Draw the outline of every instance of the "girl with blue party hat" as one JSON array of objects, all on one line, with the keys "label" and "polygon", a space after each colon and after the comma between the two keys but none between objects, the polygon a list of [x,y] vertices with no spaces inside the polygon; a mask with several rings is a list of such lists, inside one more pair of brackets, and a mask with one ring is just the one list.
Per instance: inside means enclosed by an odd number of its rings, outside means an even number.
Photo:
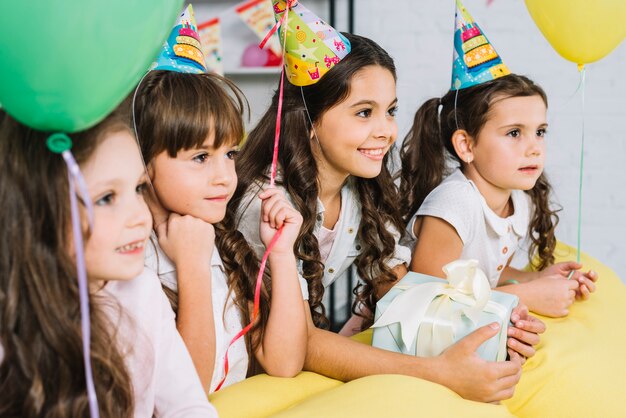
[{"label": "girl with blue party hat", "polygon": [[[133,113],[142,154],[149,174],[151,185],[148,202],[154,218],[154,237],[145,265],[157,272],[177,314],[177,326],[189,350],[207,394],[239,381],[261,369],[273,376],[291,377],[300,372],[304,360],[306,341],[306,324],[293,247],[302,219],[278,190],[267,190],[260,197],[261,214],[251,221],[264,246],[273,247],[268,259],[269,272],[263,271],[262,282],[258,281],[259,261],[241,233],[234,229],[226,208],[237,184],[235,165],[239,144],[243,137],[243,116],[245,99],[233,82],[205,72],[196,25],[190,6],[175,27],[156,63],[137,88]],[[279,228],[282,232],[273,240],[274,234]]]},{"label": "girl with blue party hat", "polygon": [[[285,46],[285,76],[289,82],[278,88],[269,108],[249,135],[237,160],[240,182],[231,206],[237,210],[238,227],[250,241],[258,255],[263,251],[262,241],[253,225],[262,209],[258,197],[276,178],[276,188],[281,189],[305,219],[294,246],[300,276],[308,283],[303,295],[308,301],[307,317],[309,333],[305,368],[343,381],[376,374],[401,374],[419,377],[445,385],[470,400],[495,401],[510,397],[519,378],[520,368],[517,353],[513,353],[514,362],[489,363],[476,359],[474,352],[479,345],[498,331],[490,326],[482,327],[437,358],[423,358],[377,349],[326,330],[327,325],[325,296],[327,288],[334,282],[347,285],[347,270],[355,268],[361,283],[354,291],[358,299],[352,310],[360,316],[354,325],[359,328],[369,325],[376,302],[406,272],[410,257],[409,249],[399,244],[403,226],[396,189],[387,165],[388,153],[397,136],[396,111],[396,69],[392,58],[372,40],[356,35],[338,33],[298,2],[286,2],[275,0],[275,9]],[[280,114],[277,168],[272,161],[272,151],[276,142],[277,118]],[[520,351],[532,356],[533,336],[531,344],[520,344]],[[347,305],[349,295],[339,302]],[[526,336],[538,331],[533,326]]]},{"label": "girl with blue party hat", "polygon": [[[401,151],[402,165],[400,194],[403,199],[404,217],[410,237],[415,241],[410,270],[443,277],[442,266],[456,259],[476,259],[489,278],[491,286],[518,295],[531,311],[553,317],[565,316],[575,299],[587,299],[595,289],[596,274],[592,271],[582,274],[581,265],[575,262],[554,263],[555,229],[558,222],[557,211],[550,200],[551,188],[544,172],[546,151],[545,138],[548,126],[546,119],[547,97],[543,89],[526,77],[510,73],[482,31],[458,0],[454,41],[454,60],[451,90],[441,98],[429,99],[416,113],[412,129],[405,139]],[[529,254],[537,272],[520,271],[509,265],[524,238],[530,240]]]},{"label": "girl with blue party hat", "polygon": [[[165,417],[172,416],[213,417],[218,415],[206,399],[191,359],[176,328],[173,313],[154,273],[144,269],[144,249],[150,233],[151,217],[143,197],[147,178],[130,125],[129,104],[127,100],[123,105],[94,127],[68,136],[42,132],[26,127],[0,110],[0,198],[2,202],[0,244],[0,416],[15,417]],[[84,300],[79,285],[82,270],[86,273],[89,297]],[[82,308],[88,308],[87,324],[81,322]],[[77,244],[74,233],[84,239],[84,245]]]}]

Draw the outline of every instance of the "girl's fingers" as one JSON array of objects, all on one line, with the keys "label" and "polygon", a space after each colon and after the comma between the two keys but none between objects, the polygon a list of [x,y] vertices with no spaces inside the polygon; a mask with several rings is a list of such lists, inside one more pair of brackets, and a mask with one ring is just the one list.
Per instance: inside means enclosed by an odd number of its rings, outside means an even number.
[{"label": "girl's fingers", "polygon": [[263,221],[269,224],[272,228],[279,229],[286,217],[287,217],[286,212],[293,209],[286,201],[282,200],[275,200],[274,201],[272,197],[263,208]]},{"label": "girl's fingers", "polygon": [[517,354],[527,358],[535,355],[536,351],[532,346],[522,343],[518,340],[513,338],[507,338],[507,347],[516,352]]},{"label": "girl's fingers", "polygon": [[574,261],[569,261],[571,262],[567,262],[561,263],[563,268],[567,269],[568,270],[578,270],[583,267],[582,266],[582,265]]},{"label": "girl's fingers", "polygon": [[284,192],[281,190],[277,188],[267,188],[258,194],[258,197],[262,200],[264,200],[271,197],[276,195],[284,197]]},{"label": "girl's fingers", "polygon": [[587,289],[588,291],[592,293],[595,292],[596,288],[594,281],[584,276],[583,276],[580,281],[582,287],[584,285]]},{"label": "girl's fingers", "polygon": [[525,344],[533,346],[538,344],[540,341],[540,337],[536,333],[528,332],[518,328],[512,327],[508,327],[508,336],[513,338]]},{"label": "girl's fingers", "polygon": [[275,226],[277,220],[277,216],[280,212],[280,211],[284,209],[287,203],[283,201],[279,201],[274,203],[271,207],[268,212],[268,216],[270,221],[270,224],[272,224],[272,226]]},{"label": "girl's fingers", "polygon": [[283,198],[279,195],[273,195],[263,200],[261,210],[264,223],[265,222],[269,222],[272,215],[271,214],[277,204],[284,202],[286,203]]},{"label": "girl's fingers", "polygon": [[526,362],[526,358],[522,356],[518,353],[510,348],[507,348],[507,353],[508,351],[510,361],[515,361],[522,365]]},{"label": "girl's fingers", "polygon": [[582,298],[582,300],[586,300],[589,299],[590,295],[590,291],[586,285],[581,285],[580,289]]},{"label": "girl's fingers", "polygon": [[287,217],[287,213],[288,209],[284,207],[278,211],[278,212],[275,217],[275,228],[277,229],[281,228],[284,224]]}]

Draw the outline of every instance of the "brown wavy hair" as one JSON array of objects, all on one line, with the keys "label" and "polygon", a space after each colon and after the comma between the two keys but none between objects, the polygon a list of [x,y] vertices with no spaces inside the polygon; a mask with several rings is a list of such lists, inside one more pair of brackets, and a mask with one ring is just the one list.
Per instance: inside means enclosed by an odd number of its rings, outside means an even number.
[{"label": "brown wavy hair", "polygon": [[[166,71],[152,71],[144,79],[138,88],[135,101],[134,114],[138,139],[144,160],[148,165],[159,153],[166,152],[174,159],[179,151],[200,147],[209,135],[213,135],[215,147],[238,144],[243,138],[243,117],[248,107],[242,92],[229,80],[214,74],[189,74]],[[227,274],[229,292],[234,292],[236,305],[242,313],[242,320],[247,323],[251,317],[249,303],[253,302],[256,280],[259,269],[257,257],[241,233],[234,228],[233,220],[227,211],[225,219],[214,226],[216,233],[216,244]],[[255,367],[254,352],[263,338],[264,328],[269,316],[271,284],[267,272],[263,279],[259,318],[251,332],[246,335],[246,344],[249,354],[251,371]],[[177,294],[164,286],[173,308],[177,310]]]},{"label": "brown wavy hair", "polygon": [[[0,215],[0,340],[4,355],[0,368],[0,417],[85,417],[90,413],[85,381],[79,295],[75,262],[68,250],[71,227],[67,170],[63,158],[47,149],[46,140],[49,134],[25,127],[0,110],[0,200],[3,206]],[[104,312],[106,302],[96,294],[90,296],[91,358],[100,417],[132,417],[134,405],[131,381],[119,346],[110,343],[116,339],[115,326]],[[115,112],[95,127],[81,133],[71,135],[74,145],[72,150],[79,164],[85,162],[108,133],[130,130],[128,109]]]},{"label": "brown wavy hair", "polygon": [[[324,267],[320,259],[319,244],[314,232],[317,213],[317,199],[319,194],[318,171],[312,148],[312,126],[321,120],[325,112],[345,100],[349,96],[352,77],[366,66],[379,66],[389,71],[396,78],[395,66],[391,57],[376,43],[366,38],[351,34],[344,34],[351,43],[352,51],[328,72],[315,84],[301,88],[285,82],[284,89],[280,144],[278,154],[281,178],[278,182],[284,187],[304,220],[298,237],[294,245],[294,253],[302,263],[302,273],[308,284],[310,309],[314,323],[320,327],[329,326],[322,300],[324,289],[322,282]],[[354,290],[356,298],[352,311],[358,313],[357,305],[362,304],[374,313],[376,299],[375,292],[379,287],[395,281],[396,277],[385,263],[393,254],[395,246],[394,238],[385,226],[392,225],[402,231],[402,223],[398,208],[396,188],[387,167],[389,153],[384,158],[382,172],[375,179],[353,178],[362,205],[361,218],[357,239],[363,249],[356,261],[358,273],[364,284]],[[249,135],[237,161],[239,184],[229,207],[233,212],[244,203],[242,199],[246,192],[269,180],[267,173],[272,157],[279,93],[277,88],[269,108]],[[373,318],[366,318],[366,325]]]},{"label": "brown wavy hair", "polygon": [[[403,210],[403,217],[406,224],[419,208],[429,193],[442,182],[452,166],[462,164],[454,149],[451,139],[456,129],[463,129],[473,138],[477,138],[489,115],[490,107],[495,101],[503,98],[537,96],[548,106],[547,97],[543,89],[525,76],[511,74],[482,84],[455,91],[451,90],[441,98],[433,98],[425,102],[416,112],[411,130],[404,139],[401,151],[402,169],[400,175],[400,195],[404,197]],[[554,263],[554,251],[556,244],[555,229],[559,219],[557,213],[560,209],[551,206],[550,197],[552,189],[546,175],[542,173],[534,187],[526,192],[531,198],[534,208],[532,219],[529,228],[529,236],[532,241],[528,256],[532,260],[535,253],[539,256],[532,266],[540,270]]]}]

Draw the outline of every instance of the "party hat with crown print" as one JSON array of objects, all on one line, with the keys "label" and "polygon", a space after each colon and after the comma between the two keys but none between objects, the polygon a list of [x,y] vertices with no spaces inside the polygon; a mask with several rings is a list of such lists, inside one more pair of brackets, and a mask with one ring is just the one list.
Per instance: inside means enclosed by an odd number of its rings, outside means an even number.
[{"label": "party hat with crown print", "polygon": [[458,90],[479,84],[510,74],[510,70],[503,62],[483,32],[463,5],[460,0],[456,0],[453,64],[451,90]]}]

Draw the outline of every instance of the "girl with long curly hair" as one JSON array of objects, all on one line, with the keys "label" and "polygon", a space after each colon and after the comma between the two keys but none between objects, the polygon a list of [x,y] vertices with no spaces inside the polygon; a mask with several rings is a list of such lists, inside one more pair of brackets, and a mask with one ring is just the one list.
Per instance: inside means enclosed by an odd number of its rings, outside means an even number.
[{"label": "girl with long curly hair", "polygon": [[[73,143],[71,150],[82,171],[93,212],[93,227],[88,227],[87,216],[83,213],[85,265],[90,291],[89,301],[91,336],[90,359],[100,417],[216,416],[216,412],[207,401],[191,359],[175,326],[173,313],[155,275],[144,269],[144,246],[149,236],[151,217],[143,197],[147,177],[130,127],[129,108],[127,103],[94,127],[70,136]],[[48,149],[45,141],[51,134],[27,128],[0,110],[0,199],[2,203],[0,241],[0,417],[89,417],[89,396],[86,386],[75,248],[73,244],[67,167],[62,157]]]},{"label": "girl with long curly hair", "polygon": [[[375,374],[403,374],[419,377],[445,385],[468,399],[491,401],[509,398],[519,377],[520,367],[518,362],[487,363],[476,359],[472,352],[496,331],[488,325],[462,340],[439,357],[423,358],[390,352],[359,343],[325,329],[324,290],[334,281],[344,280],[347,269],[355,267],[362,285],[355,289],[356,299],[353,312],[364,317],[360,325],[367,326],[371,321],[376,301],[406,272],[410,257],[409,249],[398,244],[403,225],[398,194],[387,165],[388,153],[396,138],[396,74],[394,62],[384,49],[371,40],[357,35],[345,34],[352,51],[314,84],[302,88],[285,82],[276,186],[284,192],[305,220],[293,248],[299,262],[299,272],[308,286],[302,291],[310,306],[307,316],[309,334],[304,368],[344,381]],[[267,186],[269,179],[279,95],[278,89],[269,108],[249,135],[237,160],[240,183],[230,205],[237,214],[238,226],[259,254],[263,253],[261,243],[253,225],[261,210],[257,194]],[[533,355],[537,328],[523,334],[527,342],[518,346],[525,356]],[[527,314],[518,311],[516,319]],[[452,371],[463,370],[462,375]]]},{"label": "girl with long curly hair", "polygon": [[[401,205],[409,234],[416,241],[410,270],[442,277],[442,265],[459,258],[476,258],[495,288],[518,295],[531,311],[553,317],[565,316],[575,298],[586,299],[595,289],[596,274],[592,271],[582,274],[579,270],[582,266],[574,261],[554,264],[555,234],[558,216],[550,200],[551,187],[544,172],[546,150],[545,137],[548,125],[546,121],[547,97],[542,88],[523,75],[510,74],[491,81],[449,92],[442,97],[428,100],[416,112],[412,129],[404,140],[401,153],[402,165],[400,193],[404,200]],[[517,270],[509,265],[516,250],[526,236],[530,241],[529,255],[536,271],[530,272]],[[567,280],[571,272],[574,280]]]},{"label": "girl with long curly hair", "polygon": [[[301,371],[304,360],[306,339],[305,305],[302,299],[295,258],[292,249],[303,219],[278,190],[268,190],[260,195],[261,214],[251,221],[263,244],[268,246],[277,229],[284,228],[268,259],[269,272],[264,275],[260,296],[260,312],[252,330],[229,347],[231,340],[251,321],[259,261],[242,234],[235,229],[226,210],[237,184],[235,165],[239,144],[243,136],[243,117],[246,101],[239,89],[225,78],[211,74],[194,74],[157,70],[149,73],[137,89],[134,110],[138,139],[152,186],[147,200],[154,219],[155,240],[146,259],[147,266],[156,270],[177,313],[177,326],[190,352],[207,393],[242,380],[261,368],[270,375],[290,377]],[[224,368],[227,351],[229,369]]]},{"label": "girl with long curly hair", "polygon": [[[278,183],[304,218],[304,223],[294,248],[301,265],[301,275],[308,284],[307,293],[313,319],[316,325],[323,326],[326,322],[323,300],[324,289],[333,283],[347,280],[347,270],[355,266],[362,283],[355,293],[356,301],[352,311],[365,317],[363,327],[369,326],[377,299],[406,273],[410,255],[409,249],[398,244],[403,225],[397,203],[396,187],[386,166],[390,148],[397,137],[395,79],[395,66],[390,56],[376,44],[365,38],[347,35],[350,42],[355,41],[354,51],[346,56],[347,65],[338,64],[315,84],[301,88],[288,83],[284,87],[284,96],[280,146]],[[237,163],[240,181],[232,206],[241,216],[239,227],[261,253],[258,237],[248,226],[251,219],[259,215],[259,202],[254,197],[268,182],[273,143],[278,98],[275,94],[272,105],[249,135]]]}]

